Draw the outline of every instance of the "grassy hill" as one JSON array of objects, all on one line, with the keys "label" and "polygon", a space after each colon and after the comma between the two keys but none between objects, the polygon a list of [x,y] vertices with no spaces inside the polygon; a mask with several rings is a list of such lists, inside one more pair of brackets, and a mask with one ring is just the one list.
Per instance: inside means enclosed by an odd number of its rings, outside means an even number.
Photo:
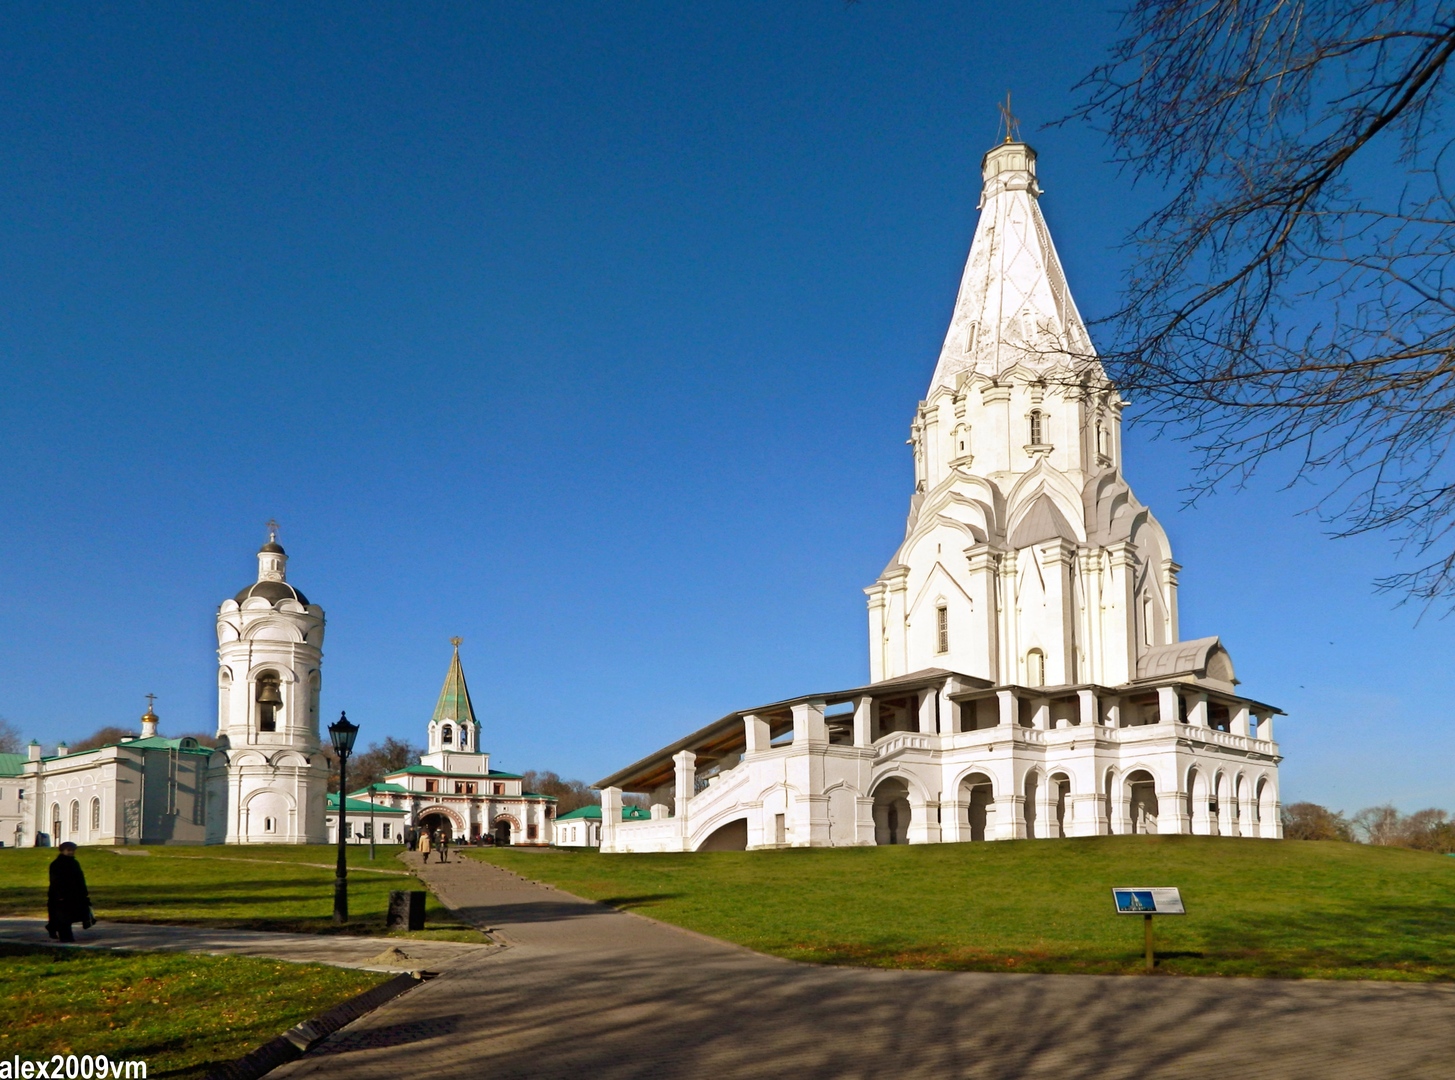
[{"label": "grassy hill", "polygon": [[568,891],[783,957],[807,961],[892,967],[1044,972],[1129,973],[1141,971],[1143,921],[1112,912],[1112,886],[1179,886],[1189,915],[1156,920],[1158,971],[1180,974],[1455,981],[1455,857],[1344,843],[1129,836],[1061,840],[676,855],[601,855],[593,851],[488,850],[470,853]]}]

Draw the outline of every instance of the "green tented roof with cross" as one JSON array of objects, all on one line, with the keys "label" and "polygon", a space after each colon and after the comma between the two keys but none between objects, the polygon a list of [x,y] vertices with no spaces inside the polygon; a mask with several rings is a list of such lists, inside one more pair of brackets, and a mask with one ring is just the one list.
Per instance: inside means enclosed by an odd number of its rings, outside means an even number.
[{"label": "green tented roof with cross", "polygon": [[476,722],[459,655],[460,638],[451,638],[454,651],[447,675],[432,718],[434,722],[447,721],[472,724]]}]

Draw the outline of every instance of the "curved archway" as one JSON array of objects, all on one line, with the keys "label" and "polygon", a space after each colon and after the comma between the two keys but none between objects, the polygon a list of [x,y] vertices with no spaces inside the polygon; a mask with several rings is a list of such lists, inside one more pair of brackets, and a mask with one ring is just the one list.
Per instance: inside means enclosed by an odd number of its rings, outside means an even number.
[{"label": "curved archway", "polygon": [[972,772],[960,781],[961,801],[966,804],[969,829],[969,838],[972,842],[987,840],[988,828],[993,814],[994,791],[992,778],[983,772]]},{"label": "curved archway", "polygon": [[907,844],[912,815],[907,781],[899,777],[892,776],[884,779],[874,789],[872,810],[875,827],[875,843],[881,845]]},{"label": "curved archway", "polygon": [[739,818],[720,826],[711,833],[694,849],[699,852],[728,851],[737,851],[746,850],[748,839],[747,818]]},{"label": "curved archway", "polygon": [[522,832],[520,823],[514,816],[507,814],[499,814],[492,824],[492,834],[495,844],[501,846],[509,846]]},{"label": "curved archway", "polygon": [[1158,804],[1155,779],[1150,772],[1144,769],[1137,769],[1127,774],[1124,783],[1132,834],[1157,833]]},{"label": "curved archway", "polygon": [[1038,838],[1039,817],[1037,804],[1041,790],[1041,779],[1037,770],[1032,769],[1027,772],[1024,780],[1023,793],[1024,797],[1023,808],[1023,813],[1026,839]]},{"label": "curved archway", "polygon": [[1051,797],[1055,823],[1048,822],[1048,833],[1058,838],[1064,838],[1070,834],[1068,830],[1070,809],[1071,781],[1068,773],[1058,771],[1049,778],[1050,789],[1048,793]]}]

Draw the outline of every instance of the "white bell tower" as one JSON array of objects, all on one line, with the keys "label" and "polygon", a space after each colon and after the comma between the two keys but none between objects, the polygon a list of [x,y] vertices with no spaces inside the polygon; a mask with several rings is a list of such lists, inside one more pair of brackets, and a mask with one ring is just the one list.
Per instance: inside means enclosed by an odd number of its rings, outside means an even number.
[{"label": "white bell tower", "polygon": [[258,580],[221,604],[217,614],[218,654],[218,740],[222,753],[214,754],[209,775],[207,817],[208,843],[326,843],[325,803],[328,769],[320,747],[318,722],[324,613],[286,580],[287,554],[277,542],[277,522],[269,522],[269,539],[258,552]]}]

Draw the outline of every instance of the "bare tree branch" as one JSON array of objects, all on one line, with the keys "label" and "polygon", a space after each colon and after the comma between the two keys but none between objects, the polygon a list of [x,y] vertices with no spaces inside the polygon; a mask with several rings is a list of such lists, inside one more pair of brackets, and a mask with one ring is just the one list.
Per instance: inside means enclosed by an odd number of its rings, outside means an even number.
[{"label": "bare tree branch", "polygon": [[1448,69],[1455,52],[1455,3],[1450,0],[1134,0],[1110,59],[1080,84],[1085,102],[1073,115],[1107,131],[1117,159],[1137,180],[1158,184],[1167,197],[1130,237],[1134,257],[1119,310],[1103,322],[1114,338],[1101,358],[1115,382],[1140,401],[1160,430],[1193,443],[1203,462],[1192,495],[1244,482],[1271,459],[1292,469],[1288,482],[1323,481],[1315,507],[1339,536],[1377,532],[1391,535],[1419,564],[1380,582],[1415,599],[1449,602],[1455,595],[1455,478],[1447,454],[1455,435],[1455,292],[1449,279],[1455,223],[1442,110],[1450,91]]}]

